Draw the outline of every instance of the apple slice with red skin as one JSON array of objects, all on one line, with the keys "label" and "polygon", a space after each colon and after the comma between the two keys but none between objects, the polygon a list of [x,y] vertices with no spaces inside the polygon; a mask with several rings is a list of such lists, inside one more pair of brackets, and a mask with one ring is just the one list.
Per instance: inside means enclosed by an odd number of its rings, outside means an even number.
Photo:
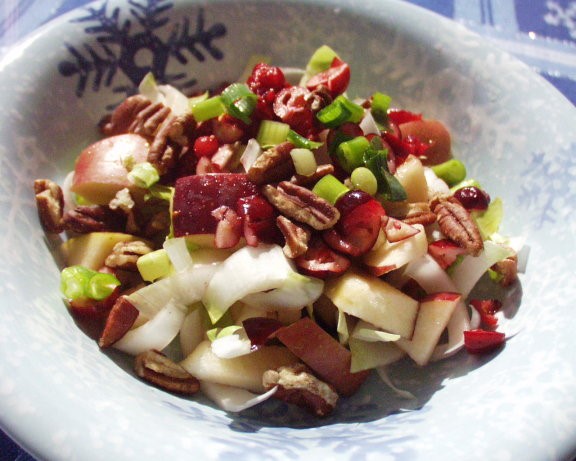
[{"label": "apple slice with red skin", "polygon": [[128,179],[128,170],[125,165],[128,160],[132,163],[141,163],[147,160],[149,148],[149,143],[144,137],[134,134],[123,134],[103,139],[92,144],[82,151],[76,161],[71,189],[75,193],[94,204],[107,205],[121,189],[127,188],[133,193],[137,195],[138,188]]},{"label": "apple slice with red skin", "polygon": [[83,332],[93,339],[98,339],[101,335],[104,329],[107,319],[112,308],[120,293],[119,286],[108,297],[103,300],[99,301],[92,299],[86,299],[70,300],[68,305],[71,315],[75,322]]},{"label": "apple slice with red skin", "polygon": [[430,243],[428,246],[428,252],[444,270],[447,268],[457,260],[458,256],[467,254],[467,250],[459,246],[451,240],[447,239],[442,239]]},{"label": "apple slice with red skin", "polygon": [[470,353],[475,354],[479,354],[491,352],[500,347],[505,343],[506,338],[504,333],[495,331],[491,331],[479,329],[464,331],[464,342],[466,350]]},{"label": "apple slice with red skin", "polygon": [[138,309],[124,296],[120,296],[115,302],[108,316],[102,333],[99,339],[99,345],[102,349],[110,346],[123,337],[125,333],[129,331],[139,314]]},{"label": "apple slice with red skin", "polygon": [[176,181],[173,202],[173,210],[172,214],[174,234],[175,237],[215,234],[219,220],[213,216],[213,211],[223,206],[236,210],[239,200],[259,193],[256,185],[249,180],[245,174],[229,173],[207,173],[209,174],[193,175],[180,178]]},{"label": "apple slice with red skin", "polygon": [[276,331],[275,336],[281,342],[295,355],[313,370],[320,379],[332,385],[340,396],[350,396],[356,392],[369,375],[369,370],[356,373],[350,373],[351,357],[350,351],[343,346],[313,321],[309,318],[305,317],[294,323]]}]

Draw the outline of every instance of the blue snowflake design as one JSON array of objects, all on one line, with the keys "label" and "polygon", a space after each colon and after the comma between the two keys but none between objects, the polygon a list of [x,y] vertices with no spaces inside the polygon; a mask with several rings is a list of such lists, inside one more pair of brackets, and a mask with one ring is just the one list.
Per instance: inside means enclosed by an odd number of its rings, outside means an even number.
[{"label": "blue snowflake design", "polygon": [[[84,29],[87,34],[96,36],[97,46],[86,44],[81,48],[66,44],[72,60],[61,61],[58,67],[60,73],[66,77],[77,76],[76,95],[81,98],[91,83],[92,91],[97,92],[104,86],[108,87],[114,84],[114,80],[119,72],[125,75],[130,81],[130,85],[112,87],[114,92],[127,95],[134,94],[138,85],[147,73],[151,72],[160,83],[178,84],[179,88],[189,88],[196,84],[195,78],[187,78],[186,73],[168,73],[168,65],[171,59],[175,59],[181,64],[187,64],[190,58],[203,63],[208,57],[221,61],[225,54],[212,42],[226,36],[225,24],[217,23],[207,27],[203,9],[199,10],[194,25],[188,17],[182,17],[179,23],[173,24],[166,39],[162,39],[160,33],[171,19],[165,14],[174,7],[172,2],[165,0],[128,0],[130,18],[121,20],[120,8],[110,8],[106,0],[98,6],[87,7],[85,15],[72,22],[88,24]],[[137,62],[137,55],[143,51],[150,53],[152,57],[150,62],[143,65]]]},{"label": "blue snowflake design", "polygon": [[576,158],[573,154],[574,145],[569,149],[565,149],[552,159],[547,157],[543,152],[532,153],[526,168],[522,173],[523,184],[517,202],[536,213],[535,222],[538,228],[542,228],[549,224],[554,224],[562,214],[562,210],[573,205],[576,201]]}]

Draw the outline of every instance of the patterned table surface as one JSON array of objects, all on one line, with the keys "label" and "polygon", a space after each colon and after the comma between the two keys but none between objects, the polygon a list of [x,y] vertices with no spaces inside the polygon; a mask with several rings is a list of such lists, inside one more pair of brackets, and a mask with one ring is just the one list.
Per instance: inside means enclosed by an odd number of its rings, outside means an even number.
[{"label": "patterned table surface", "polygon": [[[576,104],[576,0],[405,0],[455,20],[481,35],[526,63],[548,80],[573,103]],[[1,0],[0,5],[0,55],[13,44],[42,24],[72,9],[87,4],[88,0]],[[34,459],[29,455],[0,430],[0,461],[26,461]]]}]

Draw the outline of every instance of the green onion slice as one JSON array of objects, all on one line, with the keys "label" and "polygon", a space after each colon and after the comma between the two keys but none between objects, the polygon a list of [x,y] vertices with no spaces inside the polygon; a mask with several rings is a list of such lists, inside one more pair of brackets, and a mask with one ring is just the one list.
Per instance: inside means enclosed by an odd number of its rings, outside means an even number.
[{"label": "green onion slice", "polygon": [[329,174],[321,178],[315,185],[312,190],[315,194],[329,202],[334,205],[343,195],[349,191],[349,188],[347,187],[333,175]]},{"label": "green onion slice", "polygon": [[250,90],[246,84],[240,83],[233,83],[224,89],[220,96],[223,104],[228,114],[242,121],[247,124],[251,124],[251,116],[257,104],[258,97]]}]

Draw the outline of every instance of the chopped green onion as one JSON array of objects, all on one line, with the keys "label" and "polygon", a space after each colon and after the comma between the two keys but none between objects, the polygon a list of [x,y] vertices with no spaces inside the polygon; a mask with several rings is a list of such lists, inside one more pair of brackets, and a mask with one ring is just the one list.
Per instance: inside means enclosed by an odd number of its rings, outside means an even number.
[{"label": "chopped green onion", "polygon": [[309,176],[316,172],[317,164],[314,154],[311,150],[303,148],[293,148],[290,152],[295,168],[297,174],[305,176]]},{"label": "chopped green onion", "polygon": [[338,56],[333,49],[326,45],[321,45],[312,55],[306,67],[306,73],[311,76],[323,71],[329,69],[334,59],[334,58]]},{"label": "chopped green onion", "polygon": [[215,118],[225,113],[225,107],[220,96],[214,96],[199,102],[191,107],[191,112],[196,121],[200,122]]},{"label": "chopped green onion", "polygon": [[94,271],[93,271],[83,266],[71,266],[64,269],[61,273],[60,289],[66,298],[71,299],[78,299],[86,297],[85,294],[86,288]]},{"label": "chopped green onion", "polygon": [[116,277],[111,274],[101,273],[80,265],[76,265],[65,268],[61,273],[61,279],[60,288],[65,297],[71,300],[75,300],[88,298],[98,300],[102,300],[109,296],[120,283]]},{"label": "chopped green onion", "polygon": [[342,95],[339,95],[332,103],[325,107],[316,114],[319,121],[329,128],[335,128],[347,122],[351,122],[356,123],[360,122],[364,114],[364,109],[360,106],[354,103]]},{"label": "chopped green onion", "polygon": [[321,178],[315,185],[312,190],[315,194],[331,203],[331,204],[335,204],[338,200],[340,198],[349,191],[349,188],[347,187],[333,175],[329,174]]},{"label": "chopped green onion", "polygon": [[86,289],[86,294],[89,299],[102,300],[108,297],[120,283],[118,279],[113,274],[105,273],[95,273],[89,280]]},{"label": "chopped green onion", "polygon": [[270,120],[262,120],[256,139],[262,148],[277,145],[285,141],[286,141],[290,128],[289,124]]},{"label": "chopped green onion", "polygon": [[171,274],[173,268],[171,262],[165,249],[161,249],[145,254],[139,257],[136,264],[139,272],[144,281],[152,282],[160,278],[166,277]]},{"label": "chopped green onion", "polygon": [[388,117],[387,113],[390,106],[391,101],[391,97],[385,94],[379,92],[373,93],[371,104],[371,113],[376,122],[382,125],[386,125],[388,122]]},{"label": "chopped green onion", "polygon": [[377,194],[381,199],[389,201],[401,201],[406,200],[407,195],[405,190],[396,177],[389,172],[387,164],[387,150],[378,150],[370,149],[365,153],[364,162],[366,167],[373,173],[377,180],[378,186]]},{"label": "chopped green onion", "polygon": [[320,110],[317,114],[318,120],[326,126],[332,128],[339,126],[346,122],[350,118],[351,114],[349,110],[344,106],[334,101],[334,102]]},{"label": "chopped green onion", "polygon": [[448,186],[453,186],[459,183],[465,179],[466,175],[466,168],[464,164],[459,160],[455,159],[451,159],[447,161],[437,165],[431,167],[436,176],[445,181]]},{"label": "chopped green onion", "polygon": [[159,174],[156,168],[149,162],[143,162],[135,165],[132,170],[128,174],[129,180],[133,182],[137,187],[146,188],[150,187],[158,182],[160,178]]},{"label": "chopped green onion", "polygon": [[366,137],[362,136],[358,136],[350,140],[340,143],[336,150],[336,154],[338,158],[339,162],[343,169],[349,173],[353,171],[354,169],[364,165],[364,154],[370,147],[370,143]]},{"label": "chopped green onion", "polygon": [[378,188],[378,183],[375,175],[366,167],[362,166],[357,168],[352,171],[350,178],[351,182],[355,189],[363,191],[371,195],[376,195]]},{"label": "chopped green onion", "polygon": [[287,141],[291,142],[295,147],[300,148],[304,148],[312,150],[316,149],[322,146],[322,143],[320,142],[313,141],[303,136],[292,130],[290,130],[287,136]]},{"label": "chopped green onion", "polygon": [[250,117],[257,104],[258,97],[250,90],[246,84],[240,83],[233,83],[224,89],[220,96],[223,104],[229,114],[247,124],[251,123]]}]

